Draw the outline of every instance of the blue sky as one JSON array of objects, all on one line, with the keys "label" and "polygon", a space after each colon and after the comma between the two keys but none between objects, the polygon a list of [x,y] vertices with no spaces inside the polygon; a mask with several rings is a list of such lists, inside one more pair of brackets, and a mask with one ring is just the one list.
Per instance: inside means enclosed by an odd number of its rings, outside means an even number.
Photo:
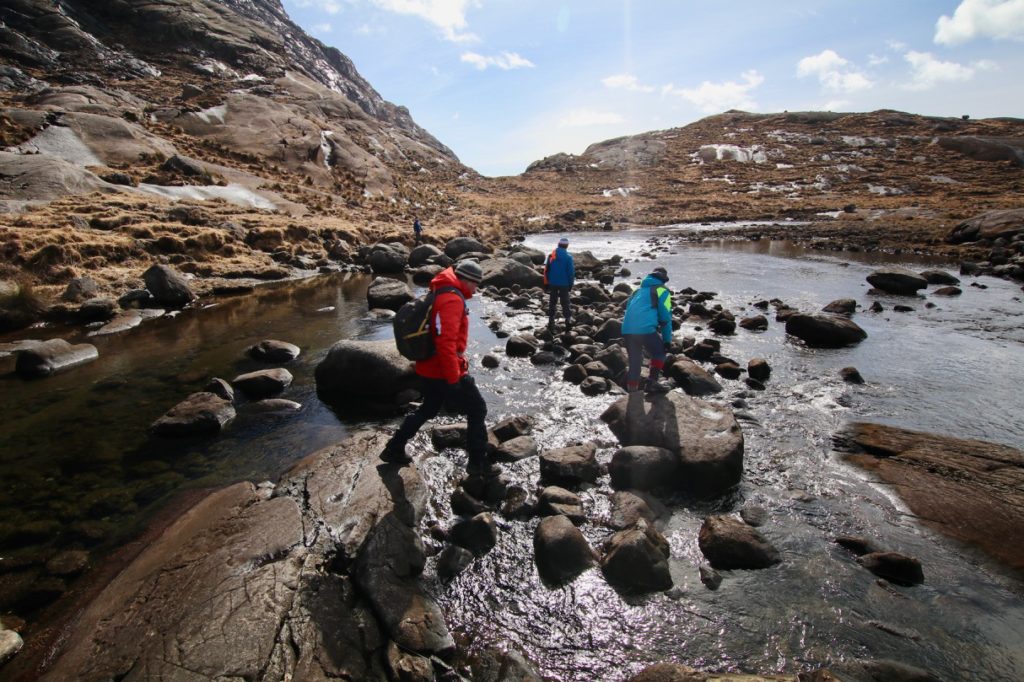
[{"label": "blue sky", "polygon": [[935,116],[1024,117],[1024,0],[549,0],[282,0],[290,17],[310,34],[345,53],[384,99],[409,108],[415,120],[453,150],[463,162],[485,175],[519,174],[533,161],[558,152],[581,153],[589,144],[618,136],[679,126],[733,108],[765,113],[787,110],[871,111],[882,107]]}]

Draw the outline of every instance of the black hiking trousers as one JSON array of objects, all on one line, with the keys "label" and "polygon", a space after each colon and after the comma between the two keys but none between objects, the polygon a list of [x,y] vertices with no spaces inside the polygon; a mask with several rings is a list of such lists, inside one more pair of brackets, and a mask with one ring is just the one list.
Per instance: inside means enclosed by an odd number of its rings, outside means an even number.
[{"label": "black hiking trousers", "polygon": [[549,301],[548,310],[549,326],[553,326],[555,318],[556,308],[559,301],[560,301],[566,325],[568,327],[571,321],[570,286],[561,286],[549,285]]},{"label": "black hiking trousers", "polygon": [[465,374],[457,384],[450,385],[443,379],[421,378],[422,384],[421,390],[423,401],[419,408],[405,418],[388,444],[401,450],[426,422],[438,415],[442,408],[447,406],[449,410],[465,414],[467,418],[467,451],[470,461],[485,461],[488,440],[485,422],[487,411],[486,403],[477,386],[473,377]]}]

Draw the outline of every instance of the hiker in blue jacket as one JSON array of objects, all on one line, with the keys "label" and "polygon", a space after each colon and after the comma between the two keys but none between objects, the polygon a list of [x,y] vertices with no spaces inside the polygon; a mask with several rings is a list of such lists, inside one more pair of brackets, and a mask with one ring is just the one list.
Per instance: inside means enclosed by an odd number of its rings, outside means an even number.
[{"label": "hiker in blue jacket", "polygon": [[567,330],[571,327],[570,291],[574,283],[575,275],[574,261],[572,256],[568,251],[569,239],[563,236],[559,241],[556,249],[547,257],[544,270],[544,283],[549,289],[548,324],[548,331],[554,333],[554,322],[557,303],[560,300]]},{"label": "hiker in blue jacket", "polygon": [[651,358],[649,377],[644,390],[650,393],[664,393],[671,389],[671,385],[659,380],[666,357],[666,349],[672,338],[672,304],[669,290],[664,286],[669,278],[666,270],[658,266],[642,281],[641,286],[628,301],[622,325],[622,331],[628,353],[629,362],[627,378],[627,392],[639,391],[644,349]]}]

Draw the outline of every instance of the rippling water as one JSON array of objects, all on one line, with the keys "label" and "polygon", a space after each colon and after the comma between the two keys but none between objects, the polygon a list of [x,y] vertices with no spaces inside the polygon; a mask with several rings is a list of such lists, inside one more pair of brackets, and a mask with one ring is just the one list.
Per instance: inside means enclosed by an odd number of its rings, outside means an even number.
[{"label": "rippling water", "polygon": [[[870,336],[855,349],[811,350],[787,340],[782,324],[722,339],[722,352],[744,364],[753,356],[766,357],[774,369],[766,391],[747,395],[739,382],[726,382],[725,400],[744,394],[745,476],[735,493],[712,502],[675,499],[665,534],[671,543],[674,590],[664,594],[624,597],[609,587],[595,568],[565,588],[549,589],[539,581],[532,559],[533,522],[502,520],[499,546],[448,586],[427,580],[454,630],[474,646],[500,641],[525,653],[547,677],[559,680],[617,680],[657,660],[675,660],[708,670],[793,671],[859,658],[892,658],[929,669],[947,680],[1024,680],[1024,608],[1018,584],[971,551],[923,529],[890,492],[835,456],[830,435],[848,420],[867,420],[1024,447],[1020,385],[1024,375],[1024,306],[1020,286],[985,277],[957,299],[911,299],[912,313],[893,313],[894,298],[880,297],[885,313],[858,312],[854,318]],[[339,338],[386,338],[390,326],[366,319],[366,277],[338,275],[279,285],[96,341],[99,361],[43,381],[23,382],[9,375],[0,378],[0,516],[6,524],[50,523],[54,537],[22,548],[0,548],[5,559],[82,543],[84,520],[104,534],[96,552],[130,538],[153,511],[182,489],[273,478],[291,463],[366,423],[330,410],[316,398],[312,369]],[[870,305],[865,278],[886,256],[808,251],[781,242],[649,242],[652,232],[572,234],[572,251],[590,250],[599,257],[622,254],[637,279],[657,264],[669,268],[672,287],[716,291],[716,301],[741,316],[754,314],[753,301],[775,298],[809,311],[846,296]],[[246,347],[266,337],[297,343],[304,353],[288,366],[296,381],[282,396],[304,404],[300,413],[283,419],[249,414],[241,403],[238,418],[213,441],[163,441],[150,438],[145,429],[158,416],[215,375],[228,379],[258,366],[243,357]],[[601,461],[610,461],[616,441],[598,418],[609,398],[588,398],[560,380],[561,368],[536,368],[526,360],[504,358],[500,369],[474,369],[490,406],[490,419],[532,413],[542,447],[597,439]],[[723,587],[712,593],[699,582],[697,532],[705,514],[738,510],[744,504],[758,504],[770,513],[762,532],[783,552],[784,563],[768,570],[724,572]],[[927,582],[915,588],[883,587],[831,539],[839,533],[869,536],[885,547],[921,558]],[[471,353],[475,357],[504,347],[484,323],[498,318],[509,332],[542,319],[528,314],[511,317],[495,300],[472,299]],[[448,497],[465,454],[458,450],[422,460],[435,489],[430,515],[450,523]],[[583,494],[591,520],[583,530],[595,547],[611,534],[600,523],[609,513],[607,478]],[[539,476],[538,462],[528,460],[507,467],[514,478],[532,488]],[[868,383],[852,387],[839,380],[838,369],[856,365]],[[527,243],[549,251],[558,236],[539,235]],[[678,335],[706,336],[688,321]],[[426,430],[415,443],[429,450]]]}]

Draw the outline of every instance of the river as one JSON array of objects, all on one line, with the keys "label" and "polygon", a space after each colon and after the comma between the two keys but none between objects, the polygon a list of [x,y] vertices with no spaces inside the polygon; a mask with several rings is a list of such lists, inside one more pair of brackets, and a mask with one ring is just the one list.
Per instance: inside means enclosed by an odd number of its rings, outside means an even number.
[{"label": "river", "polygon": [[[1019,581],[973,551],[926,530],[887,489],[840,459],[831,449],[831,435],[847,421],[868,420],[961,437],[986,439],[1023,449],[1024,306],[1019,285],[991,278],[965,279],[960,298],[911,298],[912,312],[894,312],[895,297],[878,297],[886,311],[869,314],[866,275],[883,263],[954,269],[951,264],[874,254],[827,253],[776,241],[694,241],[695,225],[657,231],[572,234],[571,250],[623,256],[632,282],[658,264],[668,268],[671,288],[718,292],[715,301],[742,317],[756,313],[755,301],[777,298],[802,310],[816,310],[837,298],[854,298],[864,307],[853,318],[870,336],[856,348],[810,350],[786,337],[782,324],[772,321],[767,332],[722,337],[722,353],[741,362],[764,356],[773,368],[766,392],[749,392],[741,383],[725,381],[724,400],[745,399],[741,420],[746,441],[744,481],[729,495],[712,501],[672,500],[672,518],[664,532],[672,548],[673,591],[639,597],[618,595],[594,569],[562,589],[542,585],[532,562],[533,522],[502,520],[499,546],[448,586],[426,578],[428,589],[446,611],[450,627],[471,646],[500,641],[525,653],[545,676],[558,680],[622,679],[653,661],[674,660],[712,670],[793,672],[858,658],[891,658],[928,669],[946,680],[1024,680],[1024,608]],[[366,276],[340,274],[272,285],[115,336],[89,338],[100,350],[100,360],[49,379],[25,382],[9,374],[0,378],[0,543],[0,586],[14,574],[2,562],[17,563],[38,575],[35,561],[65,547],[89,547],[94,560],[138,534],[155,512],[185,489],[219,486],[237,480],[272,480],[291,463],[367,424],[366,417],[335,412],[317,399],[312,371],[336,339],[389,337],[390,326],[366,317]],[[559,379],[562,370],[506,357],[496,371],[480,368],[479,357],[504,345],[485,324],[496,319],[509,332],[542,319],[528,314],[511,317],[499,301],[475,297],[469,351],[493,421],[508,415],[531,414],[536,422],[534,434],[544,448],[597,439],[602,462],[616,450],[613,436],[597,418],[610,398],[588,397]],[[282,418],[256,414],[240,403],[236,420],[214,440],[158,440],[146,432],[151,421],[214,376],[230,379],[259,365],[244,356],[246,347],[269,337],[296,343],[303,353],[287,366],[296,379],[282,396],[303,404],[299,413]],[[699,581],[697,533],[704,515],[737,510],[751,503],[768,511],[764,534],[783,552],[784,563],[767,570],[726,572],[722,588],[711,592]],[[915,588],[884,587],[831,540],[838,534],[862,535],[923,561],[926,581]],[[435,489],[429,515],[447,525],[452,519],[447,503],[462,454],[424,459],[422,466]],[[608,478],[582,494],[592,520],[608,516]],[[507,466],[512,478],[532,488],[540,471],[535,458]],[[837,370],[855,365],[867,380],[863,386],[843,383]],[[18,337],[54,335],[82,341],[85,331],[39,330]],[[595,547],[610,534],[597,522],[583,529]],[[526,244],[550,251],[558,236],[533,235]],[[32,620],[32,604],[0,604]],[[676,335],[709,336],[689,320]],[[429,449],[427,430],[413,443]]]}]

